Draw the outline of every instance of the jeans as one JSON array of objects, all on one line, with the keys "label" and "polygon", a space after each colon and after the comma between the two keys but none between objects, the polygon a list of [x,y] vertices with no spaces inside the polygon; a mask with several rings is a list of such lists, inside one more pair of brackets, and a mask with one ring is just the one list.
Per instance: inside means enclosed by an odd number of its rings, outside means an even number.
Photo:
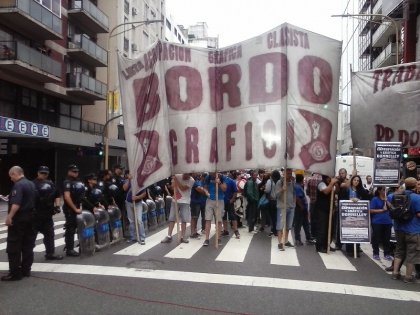
[{"label": "jeans", "polygon": [[373,254],[375,255],[379,255],[379,244],[381,243],[383,244],[384,256],[390,255],[391,253],[390,247],[391,229],[392,225],[390,224],[372,224],[372,242]]},{"label": "jeans", "polygon": [[[293,225],[294,216],[295,210],[295,208],[287,208],[286,211],[286,228],[287,230],[291,230]],[[277,231],[281,231],[283,229],[282,216],[282,210],[281,208],[277,208],[277,218],[276,227]]]},{"label": "jeans", "polygon": [[307,241],[311,239],[311,235],[309,226],[308,213],[306,210],[296,208],[295,210],[294,217],[294,226],[295,240],[297,240],[301,241],[301,229],[303,225],[303,228],[305,233],[305,237]]},{"label": "jeans", "polygon": [[[133,203],[126,201],[125,203],[126,205],[127,217],[129,221],[129,225],[130,239],[132,240],[137,240],[136,233],[134,214],[134,210]],[[142,220],[142,204],[141,202],[137,202],[136,204],[135,202],[136,208],[136,212],[138,227],[139,232],[140,240],[145,240],[146,236],[144,226]]]}]

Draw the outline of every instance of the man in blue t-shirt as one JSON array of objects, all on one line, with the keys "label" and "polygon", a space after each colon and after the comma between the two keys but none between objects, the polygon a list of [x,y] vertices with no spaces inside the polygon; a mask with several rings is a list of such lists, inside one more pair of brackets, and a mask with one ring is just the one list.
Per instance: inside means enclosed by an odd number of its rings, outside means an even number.
[{"label": "man in blue t-shirt", "polygon": [[226,182],[227,188],[224,194],[224,207],[225,213],[223,217],[223,224],[224,230],[222,234],[224,236],[229,236],[228,227],[228,218],[232,223],[232,227],[235,235],[238,240],[240,238],[240,234],[238,230],[237,215],[235,214],[234,203],[236,199],[238,190],[236,183],[232,178],[226,176]]},{"label": "man in blue t-shirt", "polygon": [[[225,176],[211,171],[204,181],[204,189],[208,198],[206,202],[205,215],[206,223],[205,230],[206,238],[202,246],[209,246],[209,238],[210,234],[211,222],[214,217],[217,222],[218,226],[219,235],[217,235],[218,239],[218,244],[221,245],[222,218],[224,214],[224,194],[227,189],[226,180]],[[217,200],[216,197],[216,187],[217,189]]]},{"label": "man in blue t-shirt", "polygon": [[420,252],[418,249],[420,245],[420,196],[415,193],[417,182],[416,178],[410,177],[405,179],[405,189],[404,194],[409,195],[410,197],[410,209],[413,213],[413,218],[409,221],[405,223],[399,223],[396,232],[397,247],[395,253],[394,270],[392,275],[392,279],[400,279],[399,269],[402,262],[405,258],[406,268],[406,274],[404,278],[404,283],[414,283],[415,279],[412,274],[413,273],[415,264],[420,264]]}]

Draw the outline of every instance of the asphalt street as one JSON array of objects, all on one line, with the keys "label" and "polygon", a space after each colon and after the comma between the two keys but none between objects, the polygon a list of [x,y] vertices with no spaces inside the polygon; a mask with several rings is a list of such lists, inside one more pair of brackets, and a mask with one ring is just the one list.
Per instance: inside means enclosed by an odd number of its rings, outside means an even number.
[{"label": "asphalt street", "polygon": [[[313,246],[306,245],[293,249],[287,248],[285,252],[277,251],[276,242],[265,232],[250,235],[245,228],[241,230],[241,240],[230,237],[223,237],[223,244],[218,250],[212,244],[208,247],[201,247],[203,239],[195,240],[191,239],[189,244],[178,245],[175,238],[170,244],[160,244],[160,240],[166,235],[166,225],[153,231],[149,231],[145,245],[121,242],[103,250],[90,257],[67,257],[61,261],[51,263],[44,260],[42,239],[37,240],[32,276],[16,282],[0,282],[0,314],[203,314],[371,314],[375,313],[388,314],[418,314],[420,303],[420,284],[405,284],[401,281],[391,280],[389,275],[383,269],[389,262],[376,263],[370,258],[369,245],[364,246],[365,253],[357,260],[338,251],[329,255],[316,253]],[[0,274],[6,274],[8,267],[5,246],[7,229],[4,225],[4,204],[0,208]],[[62,253],[63,224],[65,220],[61,214],[55,218],[57,253]]]}]

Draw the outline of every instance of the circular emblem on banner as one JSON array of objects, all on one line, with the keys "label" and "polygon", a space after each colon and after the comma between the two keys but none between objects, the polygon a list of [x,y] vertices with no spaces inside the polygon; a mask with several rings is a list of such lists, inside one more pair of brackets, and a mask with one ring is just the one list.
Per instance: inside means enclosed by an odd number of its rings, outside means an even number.
[{"label": "circular emblem on banner", "polygon": [[156,163],[156,158],[150,156],[146,156],[146,158],[142,172],[142,174],[150,174],[154,172],[155,171]]},{"label": "circular emblem on banner", "polygon": [[320,141],[315,141],[310,145],[309,152],[310,154],[313,159],[317,161],[322,161],[327,157],[328,151],[324,143]]}]

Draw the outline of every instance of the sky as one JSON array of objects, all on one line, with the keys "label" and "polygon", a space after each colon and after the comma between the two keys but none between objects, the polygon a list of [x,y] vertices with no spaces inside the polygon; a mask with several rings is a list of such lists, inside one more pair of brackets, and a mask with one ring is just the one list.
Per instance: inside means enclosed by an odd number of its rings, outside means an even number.
[{"label": "sky", "polygon": [[286,22],[307,30],[336,39],[341,40],[341,28],[342,18],[332,18],[331,15],[343,13],[343,0],[166,0],[166,13],[171,15],[176,24],[180,24],[187,27],[198,22],[206,22],[209,29],[209,36],[219,36],[219,47],[231,45],[264,33]]}]

